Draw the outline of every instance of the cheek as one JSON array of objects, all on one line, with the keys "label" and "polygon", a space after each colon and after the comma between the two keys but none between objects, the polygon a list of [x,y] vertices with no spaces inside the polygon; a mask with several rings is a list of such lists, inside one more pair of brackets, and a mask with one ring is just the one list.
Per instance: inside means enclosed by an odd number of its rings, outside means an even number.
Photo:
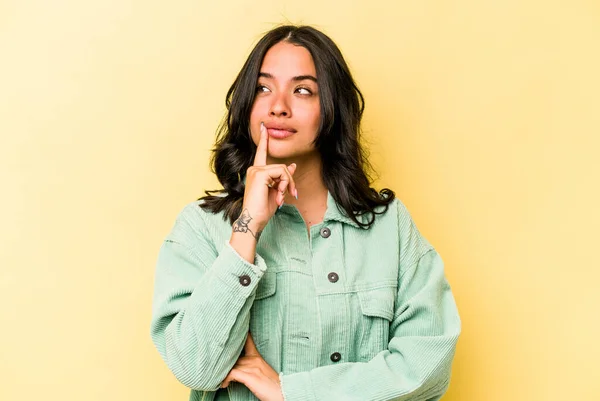
[{"label": "cheek", "polygon": [[307,125],[312,130],[317,130],[320,124],[320,108],[319,104],[317,104],[303,110],[303,118]]},{"label": "cheek", "polygon": [[317,106],[314,111],[313,117],[314,115],[314,120],[313,122],[316,130],[320,124],[320,119],[321,121],[320,114],[320,106]]},{"label": "cheek", "polygon": [[263,103],[265,102],[255,101],[252,107],[250,115],[250,126],[251,136],[255,145],[259,145],[258,144],[260,137],[260,124],[265,118],[265,116],[268,116],[268,110]]}]

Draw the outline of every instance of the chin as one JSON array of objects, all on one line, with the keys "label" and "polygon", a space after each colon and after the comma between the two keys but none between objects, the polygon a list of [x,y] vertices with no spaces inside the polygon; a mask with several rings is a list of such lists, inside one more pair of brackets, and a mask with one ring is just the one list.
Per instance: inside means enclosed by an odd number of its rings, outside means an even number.
[{"label": "chin", "polygon": [[269,152],[268,155],[271,159],[278,160],[292,160],[292,162],[294,158],[298,156],[299,155],[293,152]]},{"label": "chin", "polygon": [[294,157],[297,153],[294,149],[293,144],[278,144],[270,142],[268,146],[268,154],[271,158],[278,159],[287,159],[291,157]]},{"label": "chin", "polygon": [[269,142],[268,149],[268,155],[271,159],[284,160],[290,163],[302,158],[303,159],[312,153],[317,151],[313,149],[301,147],[292,143],[277,143]]}]

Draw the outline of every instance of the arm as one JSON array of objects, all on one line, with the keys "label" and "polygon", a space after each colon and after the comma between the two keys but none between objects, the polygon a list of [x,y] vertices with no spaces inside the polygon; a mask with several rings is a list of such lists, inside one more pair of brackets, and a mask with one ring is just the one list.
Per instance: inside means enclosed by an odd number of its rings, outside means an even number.
[{"label": "arm", "polygon": [[400,265],[399,283],[394,316],[390,326],[390,340],[387,348],[366,363],[350,362],[316,368],[310,371],[281,376],[281,387],[286,401],[306,400],[311,401],[327,399],[421,401],[437,399],[445,392],[449,382],[451,364],[460,330],[460,321],[454,299],[443,273],[443,263],[436,251],[432,249],[420,235],[405,210],[400,206]]},{"label": "arm", "polygon": [[[188,387],[198,390],[215,391],[238,358],[244,344],[249,326],[249,312],[253,302],[256,287],[266,268],[263,259],[256,255],[255,265],[247,262],[226,242],[219,253],[204,233],[209,229],[201,217],[196,204],[192,204],[181,213],[172,231],[162,245],[157,263],[151,329],[152,339],[160,354],[179,381]],[[240,283],[240,276],[250,276],[250,282],[247,286]]]},{"label": "arm", "polygon": [[277,209],[283,203],[286,190],[297,195],[293,176],[297,165],[267,165],[268,132],[261,121],[260,128],[260,139],[255,157],[254,165],[247,169],[242,213],[234,224],[230,241],[218,252],[205,233],[215,229],[206,225],[196,203],[189,206],[181,215],[161,249],[156,271],[152,324],[152,338],[162,357],[176,377],[185,385],[196,390],[215,391],[234,365],[244,345],[249,328],[250,310],[254,300],[256,287],[266,268],[264,261],[256,253],[256,244],[261,232]]}]

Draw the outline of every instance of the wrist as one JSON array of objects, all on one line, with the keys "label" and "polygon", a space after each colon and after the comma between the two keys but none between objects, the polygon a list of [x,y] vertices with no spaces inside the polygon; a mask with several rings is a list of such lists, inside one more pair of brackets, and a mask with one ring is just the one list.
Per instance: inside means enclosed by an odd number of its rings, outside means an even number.
[{"label": "wrist", "polygon": [[263,230],[266,225],[255,219],[253,214],[248,211],[248,209],[244,208],[238,219],[236,219],[232,225],[232,229],[233,233],[242,233],[250,235],[258,242],[258,241]]},{"label": "wrist", "polygon": [[257,242],[255,238],[250,233],[246,232],[239,232],[233,231],[230,238],[229,243],[234,250],[244,259],[253,265],[255,262],[256,250]]}]

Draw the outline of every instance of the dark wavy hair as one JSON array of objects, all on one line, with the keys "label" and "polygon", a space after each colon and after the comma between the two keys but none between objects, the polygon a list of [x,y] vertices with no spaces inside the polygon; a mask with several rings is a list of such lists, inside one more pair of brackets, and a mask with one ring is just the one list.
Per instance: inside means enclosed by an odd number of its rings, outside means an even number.
[{"label": "dark wavy hair", "polygon": [[324,183],[341,210],[362,228],[368,228],[373,224],[376,214],[384,213],[396,195],[388,187],[378,192],[370,186],[370,172],[372,168],[360,143],[360,125],[364,107],[364,100],[338,47],[328,36],[313,27],[284,25],[267,32],[256,45],[227,93],[226,99],[227,115],[219,128],[215,147],[212,154],[211,167],[224,189],[218,190],[207,190],[200,207],[213,213],[224,211],[224,218],[228,218],[232,224],[240,215],[245,187],[243,179],[248,168],[252,165],[256,147],[249,134],[249,119],[256,93],[257,81],[264,56],[271,47],[282,41],[306,48],[312,56],[315,65],[319,88],[320,110],[320,127],[314,144],[322,159],[322,176]]}]

